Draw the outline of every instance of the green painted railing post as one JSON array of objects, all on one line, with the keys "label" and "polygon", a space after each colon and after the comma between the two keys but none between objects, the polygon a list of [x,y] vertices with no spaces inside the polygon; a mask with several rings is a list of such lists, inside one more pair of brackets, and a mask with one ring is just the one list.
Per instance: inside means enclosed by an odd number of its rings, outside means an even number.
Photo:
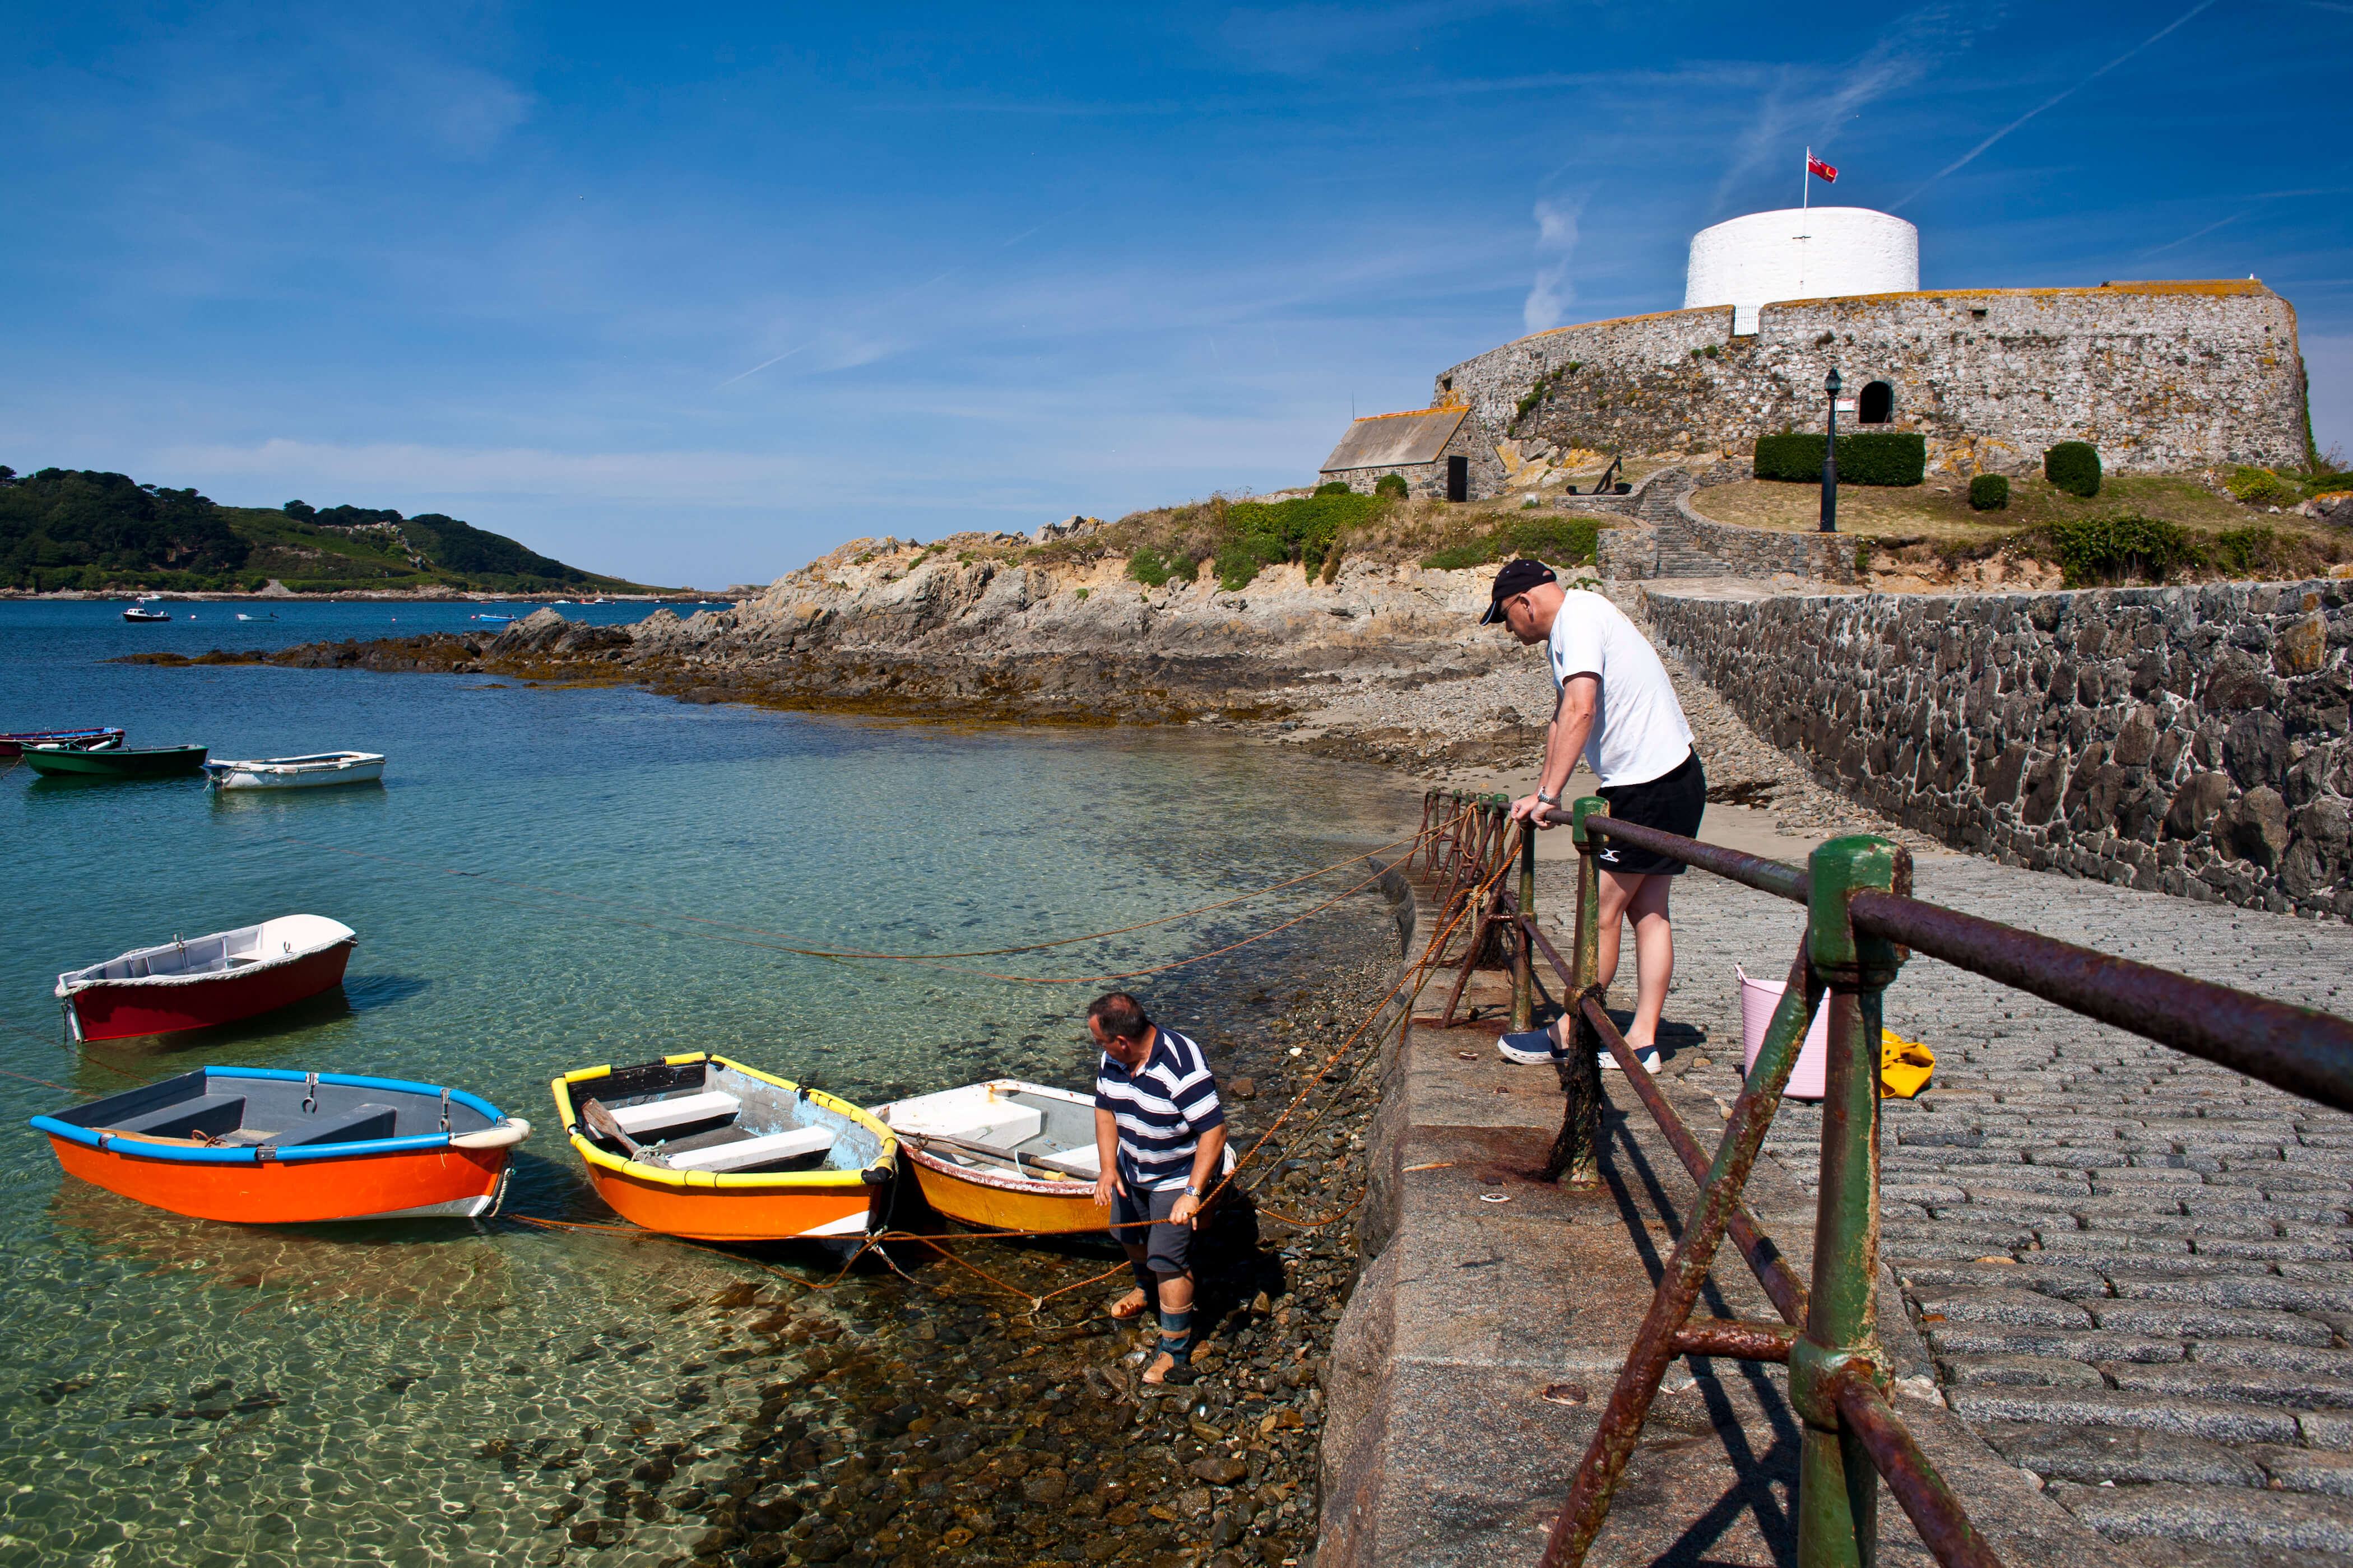
[{"label": "green painted railing post", "polygon": [[1577,1005],[1583,996],[1594,989],[1599,969],[1599,843],[1585,828],[1588,818],[1609,813],[1606,800],[1587,796],[1570,804],[1572,840],[1579,855],[1573,959],[1576,994],[1564,999],[1568,1009],[1565,1041],[1567,1056],[1555,1064],[1565,1099],[1563,1123],[1546,1169],[1556,1178],[1565,1174],[1572,1184],[1589,1184],[1598,1180],[1601,1094],[1598,1057],[1603,1047]]},{"label": "green painted railing post", "polygon": [[[1515,1033],[1534,1028],[1534,942],[1526,925],[1514,926],[1516,934],[1511,1027]],[[1520,823],[1517,912],[1524,921],[1533,922],[1535,916],[1535,826],[1532,820]]]},{"label": "green painted railing post", "polygon": [[1798,1561],[1801,1568],[1872,1568],[1876,1561],[1878,1475],[1865,1447],[1841,1420],[1831,1392],[1838,1380],[1861,1374],[1887,1388],[1886,1358],[1877,1334],[1882,997],[1905,954],[1887,942],[1857,934],[1848,914],[1848,898],[1865,889],[1910,893],[1910,854],[1884,839],[1857,836],[1831,840],[1816,848],[1811,858],[1808,956],[1828,990],[1829,1026],[1814,1265],[1807,1321],[1790,1358],[1790,1401],[1804,1423],[1799,1467]]},{"label": "green painted railing post", "polygon": [[1599,843],[1587,833],[1586,823],[1590,816],[1609,815],[1608,802],[1599,797],[1582,797],[1572,803],[1572,840],[1578,853],[1577,913],[1573,963],[1579,994],[1594,984],[1599,968]]}]

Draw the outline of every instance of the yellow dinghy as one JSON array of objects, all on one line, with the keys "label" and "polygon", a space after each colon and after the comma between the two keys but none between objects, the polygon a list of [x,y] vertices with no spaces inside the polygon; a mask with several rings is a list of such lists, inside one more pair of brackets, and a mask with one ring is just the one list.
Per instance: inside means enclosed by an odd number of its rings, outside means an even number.
[{"label": "yellow dinghy", "polygon": [[890,1129],[859,1107],[718,1056],[695,1052],[628,1068],[598,1067],[570,1072],[552,1084],[560,1119],[598,1194],[621,1216],[649,1230],[692,1239],[730,1242],[853,1237],[866,1233],[894,1169],[898,1145]]},{"label": "yellow dinghy", "polygon": [[[1111,1213],[1092,1203],[1098,1171],[1093,1097],[1019,1079],[995,1079],[875,1106],[871,1114],[895,1133],[924,1198],[942,1215],[976,1227],[1054,1235],[1100,1231],[1108,1226]],[[1230,1173],[1235,1157],[1229,1147],[1223,1167]]]}]

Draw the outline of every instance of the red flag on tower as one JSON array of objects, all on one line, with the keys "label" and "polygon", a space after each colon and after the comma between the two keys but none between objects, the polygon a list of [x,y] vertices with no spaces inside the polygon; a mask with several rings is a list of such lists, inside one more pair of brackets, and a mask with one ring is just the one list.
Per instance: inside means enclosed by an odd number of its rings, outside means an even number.
[{"label": "red flag on tower", "polygon": [[1814,157],[1809,153],[1807,159],[1808,169],[1810,174],[1823,179],[1827,183],[1834,183],[1838,176],[1838,169]]}]

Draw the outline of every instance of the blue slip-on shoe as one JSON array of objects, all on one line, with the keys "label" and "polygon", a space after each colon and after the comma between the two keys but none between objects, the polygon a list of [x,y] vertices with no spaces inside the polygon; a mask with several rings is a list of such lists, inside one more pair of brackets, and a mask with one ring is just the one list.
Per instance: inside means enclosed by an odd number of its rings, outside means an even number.
[{"label": "blue slip-on shoe", "polygon": [[[1654,1047],[1636,1053],[1637,1058],[1650,1075],[1655,1076],[1660,1072],[1662,1064],[1660,1053]],[[1599,1066],[1603,1070],[1621,1070],[1615,1055],[1606,1048],[1597,1053]]]},{"label": "blue slip-on shoe", "polygon": [[1504,1034],[1497,1038],[1498,1052],[1504,1059],[1523,1065],[1547,1065],[1556,1060],[1562,1054],[1555,1045],[1551,1029],[1547,1027],[1523,1032]]}]

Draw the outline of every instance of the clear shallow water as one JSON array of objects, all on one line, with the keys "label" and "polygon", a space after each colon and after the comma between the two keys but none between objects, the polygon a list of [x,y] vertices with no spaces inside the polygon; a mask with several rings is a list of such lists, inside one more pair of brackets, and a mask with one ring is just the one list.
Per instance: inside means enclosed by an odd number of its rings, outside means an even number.
[{"label": "clear shallow water", "polygon": [[[1080,1014],[1100,984],[1026,987],[923,967],[799,959],[758,943],[932,952],[999,947],[1125,924],[1225,897],[1383,843],[1414,820],[1412,799],[1382,774],[1211,738],[1097,731],[922,729],[675,703],[628,691],[503,689],[479,678],[102,664],[121,651],[257,647],[471,626],[469,606],[291,605],[274,623],[233,623],[230,606],[195,605],[197,621],[131,626],[113,605],[0,605],[0,730],[117,722],[137,745],[202,742],[227,757],[354,747],[389,753],[385,784],[257,799],[212,796],[196,780],[90,784],[0,774],[0,831],[14,884],[0,952],[0,1132],[18,1152],[0,1179],[0,1561],[139,1562],[458,1560],[541,1552],[565,1538],[539,1527],[546,1487],[481,1457],[482,1443],[515,1435],[596,1455],[709,1435],[727,1373],[702,1372],[672,1303],[749,1276],[744,1265],[681,1247],[513,1225],[243,1230],[164,1215],[62,1178],[29,1115],[93,1094],[211,1061],[378,1073],[465,1086],[535,1123],[517,1160],[509,1211],[554,1219],[607,1220],[553,1128],[547,1079],[574,1067],[714,1048],[869,1101],[1008,1072],[1079,1085],[1089,1069]],[[57,973],[145,943],[299,910],[341,918],[362,935],[344,991],[270,1018],[194,1036],[64,1050],[48,990]],[[1219,1038],[1247,1030],[1254,998],[1305,973],[1325,943],[1361,949],[1378,907],[1362,896],[1229,960],[1133,983],[1162,1016]],[[1033,975],[1099,975],[1219,946],[1339,889],[1331,882],[1219,915],[1046,952],[950,963]],[[698,1528],[647,1525],[609,1557],[685,1550]],[[565,611],[632,620],[644,605]]]}]

